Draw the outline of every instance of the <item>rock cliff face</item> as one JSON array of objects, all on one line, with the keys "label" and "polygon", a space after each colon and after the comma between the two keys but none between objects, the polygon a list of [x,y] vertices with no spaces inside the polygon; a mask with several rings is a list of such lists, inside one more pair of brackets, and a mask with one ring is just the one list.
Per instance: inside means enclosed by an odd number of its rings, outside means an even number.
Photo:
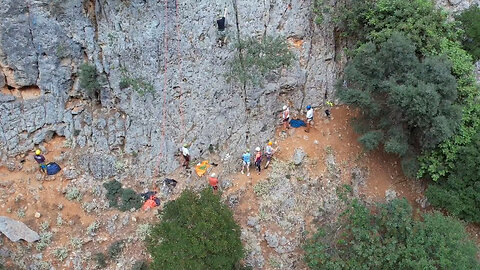
[{"label": "rock cliff face", "polygon": [[[115,151],[131,155],[138,167],[136,173],[147,176],[174,170],[179,165],[173,156],[182,143],[191,143],[192,156],[199,157],[213,149],[219,153],[224,162],[234,163],[244,148],[259,146],[272,137],[282,105],[287,103],[296,111],[307,104],[322,105],[326,97],[331,99],[338,72],[341,67],[342,49],[328,20],[320,27],[313,22],[312,1],[272,0],[258,1],[222,0],[41,0],[0,0],[0,19],[0,111],[0,147],[1,161],[5,162],[7,158],[30,150],[42,142],[56,136],[65,136],[72,146],[95,154],[95,160],[82,160],[89,166],[115,164]],[[261,87],[247,86],[245,90],[239,85],[227,82],[224,76],[235,53],[234,42],[239,38],[267,36],[284,36],[296,57],[293,65],[270,76]],[[98,102],[84,99],[79,84],[79,65],[85,62],[91,63],[97,68],[102,84]],[[154,91],[143,96],[130,87],[120,89],[119,82],[126,77],[153,86]],[[227,9],[226,45],[218,45],[219,34],[215,21]],[[334,6],[337,1],[331,0],[329,5]]]},{"label": "rock cliff face", "polygon": [[[74,147],[90,149],[110,160],[109,152],[118,149],[135,157],[142,173],[148,176],[158,172],[169,172],[178,166],[173,155],[183,142],[191,143],[193,156],[198,157],[216,148],[225,162],[235,159],[245,147],[254,147],[271,138],[282,105],[288,103],[296,110],[307,104],[320,105],[333,89],[337,67],[333,28],[321,29],[313,23],[311,1],[192,1],[108,0],[84,1],[80,0],[58,1],[2,0],[0,28],[0,86],[4,87],[0,99],[0,151],[3,159],[29,150],[53,136],[65,136]],[[234,42],[238,37],[261,37],[266,35],[286,37],[296,57],[294,64],[268,79],[262,87],[247,87],[244,91],[240,85],[227,82],[224,76],[235,53]],[[93,63],[103,78],[99,104],[83,99],[78,84],[78,66],[85,61]],[[119,83],[125,76],[153,85],[155,91],[142,96],[130,88],[120,89]],[[214,21],[227,9],[227,44],[218,46],[219,34]]]}]

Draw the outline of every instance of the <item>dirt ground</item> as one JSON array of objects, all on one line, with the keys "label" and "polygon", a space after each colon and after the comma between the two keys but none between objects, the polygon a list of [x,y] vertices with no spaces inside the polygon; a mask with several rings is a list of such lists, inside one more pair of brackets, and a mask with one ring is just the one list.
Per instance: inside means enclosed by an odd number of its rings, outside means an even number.
[{"label": "dirt ground", "polygon": [[[63,178],[61,173],[56,176],[46,176],[38,179],[37,165],[31,152],[23,158],[19,157],[22,167],[14,169],[0,166],[0,215],[20,220],[38,233],[41,229],[41,224],[46,221],[50,223],[50,230],[54,233],[51,244],[42,252],[44,260],[61,269],[73,269],[72,260],[58,261],[53,254],[55,247],[69,247],[72,238],[76,237],[84,240],[82,252],[96,253],[105,251],[115,240],[128,238],[135,234],[139,224],[151,223],[156,220],[155,211],[138,211],[126,214],[113,209],[100,213],[87,213],[82,207],[82,203],[75,200],[67,200],[63,192],[70,181]],[[309,159],[319,161],[315,167],[310,169],[311,175],[323,175],[327,169],[323,161],[327,152],[332,150],[335,154],[336,161],[342,171],[340,180],[345,184],[351,184],[350,170],[355,166],[360,166],[368,172],[365,183],[359,190],[360,196],[367,200],[374,202],[384,201],[387,190],[394,190],[398,197],[405,197],[415,209],[422,211],[430,211],[419,206],[426,186],[420,181],[406,179],[403,175],[398,157],[378,151],[365,153],[357,140],[358,136],[354,131],[351,124],[351,119],[357,113],[346,106],[339,106],[331,109],[332,117],[328,120],[320,111],[316,112],[314,125],[309,133],[304,132],[304,128],[290,129],[284,135],[279,127],[273,140],[276,151],[273,162],[280,161],[291,161],[296,148],[303,148]],[[250,177],[243,174],[223,175],[221,165],[210,170],[221,174],[221,178],[232,180],[233,186],[224,192],[223,196],[227,197],[243,189],[242,198],[234,211],[235,218],[243,228],[247,225],[247,217],[258,215],[258,199],[253,190],[256,184],[266,180],[271,167],[258,174],[252,165]],[[100,227],[95,238],[86,236],[87,227],[95,221],[104,223],[119,213],[121,218],[130,220],[117,235],[111,235],[104,227]],[[47,160],[54,160],[70,149],[63,138],[54,138],[43,146],[48,149]],[[144,245],[140,240],[126,245],[123,255],[132,258],[148,258]],[[178,196],[180,190],[189,185],[184,180],[184,176],[180,169],[168,177],[179,180],[178,190],[172,198]],[[5,247],[15,250],[20,246],[27,246],[26,242],[12,243],[4,236],[0,237]],[[268,259],[274,251],[263,240],[261,244],[264,257]],[[471,225],[468,231],[480,242],[478,226]],[[92,201],[92,194],[87,192],[81,200]],[[122,269],[123,266],[111,265],[108,269]],[[66,224],[57,223],[59,214]],[[81,264],[91,267],[93,262],[86,261]],[[8,269],[15,269],[14,263],[10,262]],[[307,218],[307,226],[312,226],[311,219]],[[203,177],[194,181],[206,181]],[[76,252],[71,248],[72,254]],[[266,269],[270,269],[267,263]],[[276,229],[271,227],[271,231]]]}]

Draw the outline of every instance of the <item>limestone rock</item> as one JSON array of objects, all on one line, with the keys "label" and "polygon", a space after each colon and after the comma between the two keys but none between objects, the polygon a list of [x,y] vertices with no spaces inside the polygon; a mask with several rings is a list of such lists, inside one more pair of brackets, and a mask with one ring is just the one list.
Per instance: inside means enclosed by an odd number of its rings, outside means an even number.
[{"label": "limestone rock", "polygon": [[298,166],[299,165],[302,163],[306,155],[306,154],[302,148],[296,148],[294,152],[293,159],[294,164]]},{"label": "limestone rock", "polygon": [[32,230],[23,223],[9,218],[8,217],[0,216],[0,232],[2,233],[13,242],[16,242],[22,239],[28,242],[34,242],[39,240],[39,236],[36,232]]},{"label": "limestone rock", "polygon": [[397,193],[396,191],[392,189],[389,189],[385,191],[385,197],[387,202],[389,202],[395,199],[396,197],[397,199]]}]

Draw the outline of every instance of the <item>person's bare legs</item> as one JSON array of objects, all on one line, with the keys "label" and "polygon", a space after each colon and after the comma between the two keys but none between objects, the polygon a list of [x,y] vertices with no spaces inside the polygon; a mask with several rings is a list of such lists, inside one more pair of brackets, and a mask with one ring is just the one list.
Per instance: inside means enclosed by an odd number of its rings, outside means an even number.
[{"label": "person's bare legs", "polygon": [[250,165],[249,167],[250,164],[247,164],[246,166],[247,170],[246,168],[247,172],[247,176],[250,176],[250,168],[249,170]]}]

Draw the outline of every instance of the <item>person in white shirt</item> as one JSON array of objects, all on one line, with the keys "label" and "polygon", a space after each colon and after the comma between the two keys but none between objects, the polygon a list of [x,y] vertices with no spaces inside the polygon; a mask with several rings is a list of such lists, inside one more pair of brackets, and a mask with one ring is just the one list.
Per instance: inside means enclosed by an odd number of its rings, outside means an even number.
[{"label": "person in white shirt", "polygon": [[312,109],[311,105],[309,105],[305,108],[307,109],[306,114],[306,127],[305,132],[307,132],[307,134],[310,130],[311,125],[312,125],[314,114],[313,107]]},{"label": "person in white shirt", "polygon": [[189,169],[190,155],[189,153],[188,144],[184,144],[181,150],[183,158],[184,158],[184,163],[181,165],[183,166],[187,169]]},{"label": "person in white shirt", "polygon": [[289,113],[289,108],[285,105],[284,104],[283,109],[282,117],[284,129],[286,131],[289,127],[290,116]]}]

